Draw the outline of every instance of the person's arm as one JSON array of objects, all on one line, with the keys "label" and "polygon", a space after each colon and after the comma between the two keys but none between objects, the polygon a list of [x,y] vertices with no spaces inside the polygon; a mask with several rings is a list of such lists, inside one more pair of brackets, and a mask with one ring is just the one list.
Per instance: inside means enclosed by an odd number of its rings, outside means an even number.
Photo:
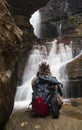
[{"label": "person's arm", "polygon": [[59,103],[59,104],[63,104],[63,100],[61,96],[58,92],[58,87],[60,86],[56,85],[54,87],[54,91],[57,92],[57,99]]},{"label": "person's arm", "polygon": [[56,91],[57,93],[58,89],[58,85],[55,85],[54,87],[54,91]]},{"label": "person's arm", "polygon": [[36,78],[35,76],[32,80],[31,85],[32,85],[32,89],[34,92],[35,86],[35,82]]}]

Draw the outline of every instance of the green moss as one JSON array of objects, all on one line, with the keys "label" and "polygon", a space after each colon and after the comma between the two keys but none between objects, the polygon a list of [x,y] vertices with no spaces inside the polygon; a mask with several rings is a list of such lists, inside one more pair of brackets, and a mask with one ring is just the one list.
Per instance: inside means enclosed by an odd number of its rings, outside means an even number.
[{"label": "green moss", "polygon": [[81,20],[79,19],[77,18],[79,17],[74,16],[70,16],[69,18],[70,24],[72,24],[74,28],[80,25],[81,24]]}]

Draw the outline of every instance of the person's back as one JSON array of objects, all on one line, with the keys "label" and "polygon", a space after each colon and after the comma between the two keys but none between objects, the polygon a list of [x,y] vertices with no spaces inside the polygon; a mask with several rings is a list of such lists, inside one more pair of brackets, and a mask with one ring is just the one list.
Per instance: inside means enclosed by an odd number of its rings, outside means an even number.
[{"label": "person's back", "polygon": [[[60,86],[58,86],[62,83],[59,83],[57,79],[51,75],[50,68],[48,62],[45,60],[43,60],[39,65],[39,67],[36,77],[33,78],[32,83],[33,93],[37,93],[35,91],[39,89],[40,90],[42,88],[47,91],[44,91],[45,93],[42,93],[42,97],[44,95],[48,95],[50,94],[49,98],[48,96],[45,96],[45,100],[49,100],[48,101],[47,103],[50,108],[48,109],[44,108],[47,110],[45,111],[50,110],[52,111],[53,114],[55,112],[53,112],[55,110],[53,107],[57,108],[56,107],[56,105],[58,110],[58,111],[56,110],[55,113],[57,112],[59,112],[59,109],[57,105],[59,105],[58,104],[58,100],[57,102],[51,99],[54,99],[59,100],[60,105],[61,107],[63,102],[61,97],[60,96],[61,94],[62,97],[62,92]],[[58,118],[59,115],[56,114],[52,115],[54,114],[51,115],[55,118]],[[57,91],[60,90],[60,94],[59,94],[57,94]],[[41,95],[41,92],[39,92],[38,96]],[[45,92],[47,92],[48,89],[48,93]],[[45,105],[45,102],[44,103]],[[55,106],[54,105],[55,103]],[[37,107],[38,109],[38,106]]]}]

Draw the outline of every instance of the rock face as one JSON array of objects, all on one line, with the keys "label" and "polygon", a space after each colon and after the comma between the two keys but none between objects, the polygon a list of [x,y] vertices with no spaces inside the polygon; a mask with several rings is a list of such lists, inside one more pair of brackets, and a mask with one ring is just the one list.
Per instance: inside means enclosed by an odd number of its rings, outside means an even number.
[{"label": "rock face", "polygon": [[14,100],[15,91],[16,87],[15,88],[17,80],[15,76],[14,78],[13,75],[17,73],[15,69],[18,58],[18,51],[21,45],[23,33],[19,28],[15,25],[14,20],[11,16],[10,13],[7,8],[7,4],[6,1],[4,1],[0,0],[0,130],[4,124],[8,119],[12,110],[13,106]]},{"label": "rock face", "polygon": [[14,15],[20,15],[27,16],[28,20],[32,14],[37,10],[39,9],[45,5],[46,5],[49,0],[29,0],[31,1],[27,0],[29,1],[25,0],[14,0],[16,1],[12,0],[7,0],[10,5],[11,5],[13,12]]},{"label": "rock face", "polygon": [[82,52],[79,56],[78,54],[78,57],[77,57],[72,61],[68,63],[66,67],[68,76],[69,76],[69,80],[68,85],[69,86],[68,89],[69,90],[68,93],[69,97],[82,97]]},{"label": "rock face", "polygon": [[15,0],[17,1],[11,0],[7,0],[10,6],[9,8],[11,13],[13,16],[15,20],[16,25],[21,29],[23,30],[25,37],[25,41],[27,41],[29,37],[29,39],[34,39],[35,42],[36,36],[35,38],[34,33],[32,36],[33,30],[33,29],[29,22],[30,19],[32,14],[39,9],[45,5],[46,5],[49,0],[27,0],[29,1],[25,0]]},{"label": "rock face", "polygon": [[[29,38],[29,34],[27,32],[27,39],[25,39],[24,32],[22,31],[16,26],[14,18],[11,15],[9,10],[7,9],[10,9],[10,7],[9,5],[6,0],[0,0],[0,129],[2,129],[2,128],[7,120],[8,120],[13,108],[15,92],[16,92],[17,78],[17,66],[19,58],[23,52],[26,46],[26,43],[28,43],[28,45],[26,49],[27,52],[29,50],[32,45],[32,40],[33,39]],[[47,1],[47,0],[44,3],[43,0],[42,0],[38,3],[38,8],[35,4],[34,6],[34,1],[25,1],[25,4],[23,0],[19,1],[12,1],[14,0],[8,2],[12,5],[14,5],[11,8],[14,8],[14,10],[12,9],[11,12],[13,15],[12,11],[15,11],[14,14],[16,14],[18,13],[19,15],[23,13],[24,16],[25,9],[24,11],[24,9],[28,8],[28,12],[26,12],[27,16],[31,15],[29,14],[31,13],[40,7],[44,5]],[[29,8],[29,3],[34,7],[34,8]],[[19,10],[17,13],[16,10],[17,8],[17,11],[19,6]],[[25,17],[23,16],[22,20]],[[39,6],[39,4],[40,4],[42,5]],[[35,1],[38,2],[38,0]],[[32,11],[30,10],[32,9]]]},{"label": "rock face", "polygon": [[[78,0],[57,0],[53,1],[55,0],[50,0],[50,2],[48,2],[47,6],[41,9],[40,11],[42,19],[41,24],[41,38],[57,38],[59,36],[68,34],[72,33],[71,34],[75,31],[73,30],[82,23],[82,1]],[[81,35],[82,35],[82,34],[78,34]]]}]

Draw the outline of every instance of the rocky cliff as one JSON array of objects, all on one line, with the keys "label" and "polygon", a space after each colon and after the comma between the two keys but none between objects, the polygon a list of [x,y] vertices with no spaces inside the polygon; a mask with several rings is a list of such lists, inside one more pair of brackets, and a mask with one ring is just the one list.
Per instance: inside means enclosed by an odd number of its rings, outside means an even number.
[{"label": "rocky cliff", "polygon": [[[80,0],[76,1],[78,0],[73,1],[75,0],[57,0],[53,1],[55,0],[50,0],[47,5],[47,6],[41,9],[40,11],[42,19],[41,24],[42,22],[41,26],[42,30],[41,28],[41,37],[44,38],[50,38],[48,37],[54,38],[59,36],[69,34],[70,32],[70,34],[74,33],[75,28],[79,26],[82,22],[82,2]],[[81,36],[82,34],[80,33],[77,34]]]},{"label": "rocky cliff", "polygon": [[18,58],[18,50],[20,49],[22,40],[23,32],[15,25],[13,17],[11,16],[9,10],[7,8],[8,5],[7,5],[6,1],[4,1],[0,0],[0,130],[1,128],[5,122],[6,121],[7,121],[13,108],[14,98],[16,86],[16,81],[17,81],[16,77],[13,77],[14,74],[16,74],[16,65]]}]

